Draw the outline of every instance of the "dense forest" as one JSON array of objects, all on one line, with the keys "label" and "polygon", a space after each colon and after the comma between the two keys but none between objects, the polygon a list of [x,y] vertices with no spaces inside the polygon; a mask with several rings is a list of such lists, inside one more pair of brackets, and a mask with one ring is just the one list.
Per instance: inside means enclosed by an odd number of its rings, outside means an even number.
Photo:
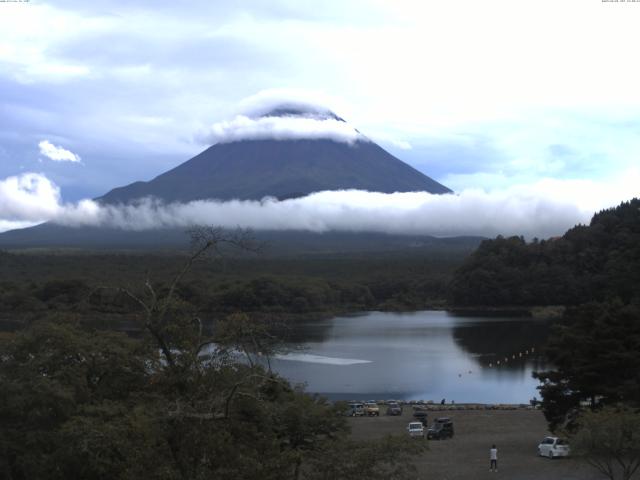
[{"label": "dense forest", "polygon": [[[91,290],[89,279],[104,274],[94,269],[82,280],[47,280],[40,284],[15,277],[29,303],[35,317],[18,331],[0,335],[0,477],[13,480],[64,479],[130,479],[149,478],[171,480],[198,478],[324,480],[336,478],[376,480],[416,478],[410,457],[423,450],[426,444],[396,437],[359,443],[349,439],[343,404],[331,404],[292,385],[269,369],[269,357],[282,349],[281,340],[266,322],[239,312],[219,319],[214,333],[205,330],[197,309],[188,300],[182,282],[204,256],[221,244],[239,242],[216,230],[204,230],[191,254],[166,269],[166,281],[154,283],[143,276],[140,284],[113,286]],[[79,320],[106,305],[137,315],[138,335],[96,329]],[[30,272],[32,256],[23,265],[23,274]],[[20,262],[26,260],[5,255],[3,261]],[[116,296],[106,300],[104,291]]]},{"label": "dense forest", "polygon": [[615,208],[602,211],[594,215],[589,225],[579,225],[569,230],[561,237],[527,242],[521,237],[498,238],[484,241],[456,272],[451,283],[450,300],[455,306],[523,306],[546,305],[578,305],[591,301],[602,301],[616,296],[626,303],[640,296],[640,199],[634,199]]},{"label": "dense forest", "polygon": [[189,479],[200,478],[254,479],[415,479],[415,469],[410,459],[425,446],[396,436],[368,442],[350,441],[343,405],[329,403],[290,384],[269,369],[269,356],[285,348],[288,321],[355,310],[422,308],[443,305],[453,270],[461,264],[469,249],[419,249],[351,254],[268,255],[250,239],[214,229],[202,229],[194,235],[194,249],[183,253],[52,251],[0,252],[0,414],[0,477],[14,480],[39,479]]},{"label": "dense forest", "polygon": [[[230,251],[219,257],[198,260],[177,287],[176,295],[188,309],[195,311],[207,321],[238,311],[255,314],[294,317],[300,315],[327,315],[341,312],[371,310],[399,310],[443,307],[453,272],[470,251],[457,249],[436,251],[416,249],[396,252],[369,252],[361,254],[323,254],[284,257],[258,253]],[[117,289],[123,287],[138,288],[148,281],[158,290],[163,290],[185,260],[185,254],[169,253],[143,254],[136,252],[125,253],[83,252],[0,252],[0,320],[5,329],[15,329],[47,314],[74,314],[76,318],[109,328],[124,329],[136,310],[135,302]]]}]

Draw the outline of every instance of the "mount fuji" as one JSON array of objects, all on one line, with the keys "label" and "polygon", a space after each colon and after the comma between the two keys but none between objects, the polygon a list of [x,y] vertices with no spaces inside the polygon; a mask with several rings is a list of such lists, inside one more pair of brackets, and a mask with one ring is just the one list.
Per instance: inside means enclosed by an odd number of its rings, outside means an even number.
[{"label": "mount fuji", "polygon": [[[152,198],[163,203],[185,203],[198,200],[261,200],[267,197],[283,200],[302,197],[315,192],[353,189],[387,193],[420,191],[435,194],[451,194],[451,190],[393,156],[329,110],[283,104],[251,116],[239,116],[232,121],[214,125],[206,137],[213,145],[184,163],[148,181],[141,181],[113,189],[95,200],[102,205],[130,205],[141,199]],[[180,229],[165,229],[145,231],[130,231],[117,228],[89,226],[73,227],[46,223],[33,227],[0,233],[0,247],[150,248],[184,246],[187,236]],[[296,238],[295,245],[314,244],[313,250],[322,249],[324,244],[331,245],[331,251],[351,244],[354,250],[367,239],[384,248],[396,248],[400,245],[416,245],[427,239],[429,244],[435,239],[428,237],[339,232],[319,234],[309,232],[263,231],[256,233],[277,242],[293,244],[284,237]]]}]

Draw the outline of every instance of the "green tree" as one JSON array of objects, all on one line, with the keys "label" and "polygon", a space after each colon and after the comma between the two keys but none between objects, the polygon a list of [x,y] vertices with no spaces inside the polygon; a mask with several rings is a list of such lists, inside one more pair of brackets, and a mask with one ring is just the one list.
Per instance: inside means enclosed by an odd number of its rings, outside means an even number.
[{"label": "green tree", "polygon": [[11,479],[70,478],[63,475],[65,469],[59,466],[60,447],[65,444],[61,431],[65,424],[83,412],[96,408],[105,408],[110,405],[119,405],[121,410],[137,403],[136,393],[144,389],[149,380],[149,360],[153,357],[145,347],[121,334],[105,332],[98,335],[82,332],[70,325],[40,322],[31,328],[3,341],[0,350],[0,382],[2,389],[0,400],[0,449],[4,463],[5,476]]},{"label": "green tree", "polygon": [[555,328],[545,350],[554,370],[534,373],[542,383],[540,390],[543,400],[541,405],[552,430],[568,421],[579,410],[581,403],[587,402],[592,409],[602,405],[624,403],[631,406],[640,405],[640,307],[614,301],[606,303],[593,303],[568,310],[562,323]]},{"label": "green tree", "polygon": [[225,353],[231,353],[235,350],[243,353],[246,359],[252,366],[258,363],[261,358],[265,359],[270,372],[271,370],[271,356],[285,350],[283,340],[276,332],[277,324],[266,319],[253,317],[243,313],[235,313],[216,323],[215,340],[217,347],[227,349]]},{"label": "green tree", "polygon": [[586,411],[581,414],[578,420],[578,429],[571,437],[572,454],[579,456],[605,476],[611,480],[631,480],[640,467],[640,415],[638,411],[623,407],[607,407],[597,411]]}]

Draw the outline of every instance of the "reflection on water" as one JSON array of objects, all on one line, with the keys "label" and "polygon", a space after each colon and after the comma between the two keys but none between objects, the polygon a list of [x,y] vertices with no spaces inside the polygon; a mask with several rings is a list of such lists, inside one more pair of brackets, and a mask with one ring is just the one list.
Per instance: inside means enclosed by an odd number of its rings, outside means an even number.
[{"label": "reflection on water", "polygon": [[549,331],[550,322],[525,318],[487,318],[455,316],[443,311],[426,311],[407,313],[391,313],[373,312],[312,322],[295,326],[295,342],[288,345],[294,350],[289,358],[276,358],[271,362],[274,369],[295,383],[307,383],[307,391],[319,393],[333,399],[419,399],[439,401],[444,397],[448,402],[525,403],[538,394],[531,372],[545,368],[539,353]]}]

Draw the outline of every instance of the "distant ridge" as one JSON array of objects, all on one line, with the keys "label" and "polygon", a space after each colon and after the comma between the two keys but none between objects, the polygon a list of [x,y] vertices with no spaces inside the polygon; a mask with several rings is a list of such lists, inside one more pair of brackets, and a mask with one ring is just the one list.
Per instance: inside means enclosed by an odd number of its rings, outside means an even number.
[{"label": "distant ridge", "polygon": [[[415,235],[394,235],[382,233],[362,232],[329,232],[321,233],[296,230],[292,231],[255,231],[254,235],[258,241],[266,243],[263,255],[292,255],[322,253],[347,253],[382,252],[407,250],[414,251],[473,251],[484,238],[474,236],[443,238]],[[119,229],[91,227],[73,228],[50,224],[43,224],[30,228],[10,231],[0,235],[0,248],[13,249],[49,248],[56,249],[134,250],[183,250],[188,248],[190,239],[183,229],[165,229],[141,231],[124,231]]]}]

